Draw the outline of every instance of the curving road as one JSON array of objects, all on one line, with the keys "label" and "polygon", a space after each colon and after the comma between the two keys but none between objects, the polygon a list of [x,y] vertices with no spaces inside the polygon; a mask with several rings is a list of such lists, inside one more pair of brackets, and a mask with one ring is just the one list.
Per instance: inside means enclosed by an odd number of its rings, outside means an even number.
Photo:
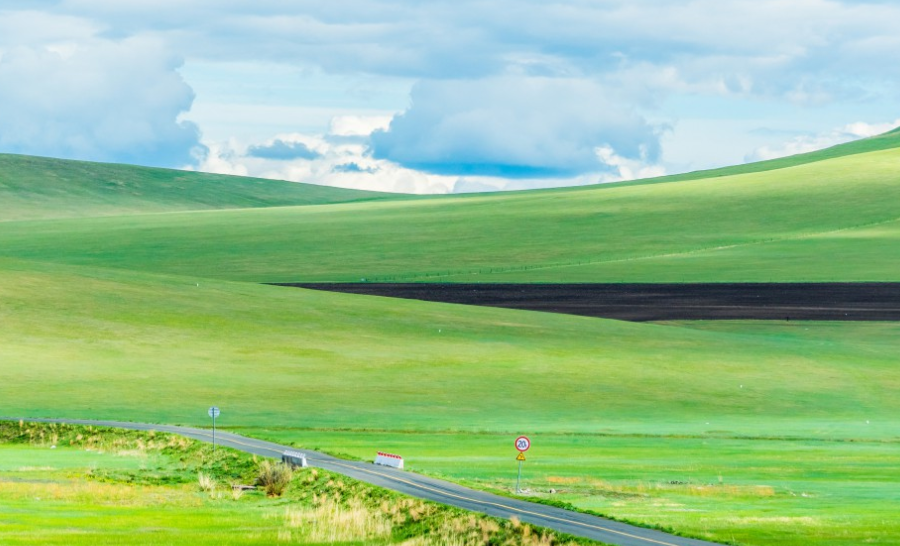
[{"label": "curving road", "polygon": [[[716,543],[680,537],[658,531],[637,527],[603,518],[469,489],[452,483],[369,463],[342,460],[325,454],[307,450],[299,450],[306,454],[309,465],[348,476],[357,480],[412,496],[505,519],[515,516],[521,521],[572,535],[621,546],[716,546]],[[206,442],[212,442],[212,433],[208,430],[180,426],[92,420],[15,418],[0,418],[0,420],[87,425],[172,433]],[[216,431],[216,444],[261,456],[280,458],[285,450],[298,450],[291,447],[225,432]]]}]

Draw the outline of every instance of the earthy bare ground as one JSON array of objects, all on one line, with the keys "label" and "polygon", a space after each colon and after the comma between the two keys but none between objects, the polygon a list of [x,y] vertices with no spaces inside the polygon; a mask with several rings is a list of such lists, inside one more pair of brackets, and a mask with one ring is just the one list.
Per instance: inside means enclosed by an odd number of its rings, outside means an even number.
[{"label": "earthy bare ground", "polygon": [[636,321],[753,319],[761,320],[900,321],[900,283],[803,283],[769,284],[761,283],[717,284],[469,284],[377,283],[281,283],[280,285],[320,290],[440,302],[541,311]]}]

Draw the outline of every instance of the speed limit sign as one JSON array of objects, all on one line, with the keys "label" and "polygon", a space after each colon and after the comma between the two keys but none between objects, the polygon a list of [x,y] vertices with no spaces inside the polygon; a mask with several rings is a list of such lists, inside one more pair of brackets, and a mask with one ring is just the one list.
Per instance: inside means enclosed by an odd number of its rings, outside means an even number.
[{"label": "speed limit sign", "polygon": [[518,451],[523,452],[527,451],[530,447],[531,443],[528,437],[524,436],[519,436],[515,441],[515,446]]}]

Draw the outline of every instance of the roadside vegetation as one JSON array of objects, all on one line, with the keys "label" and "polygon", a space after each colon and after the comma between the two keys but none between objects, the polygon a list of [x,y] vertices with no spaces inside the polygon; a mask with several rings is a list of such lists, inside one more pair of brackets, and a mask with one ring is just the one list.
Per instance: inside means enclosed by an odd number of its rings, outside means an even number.
[{"label": "roadside vegetation", "polygon": [[0,543],[7,545],[44,544],[269,544],[354,544],[424,546],[449,546],[512,545],[539,546],[589,544],[585,541],[572,542],[528,525],[482,517],[403,496],[316,469],[298,469],[279,494],[269,494],[261,488],[247,490],[233,487],[253,483],[254,475],[279,465],[221,447],[213,454],[211,447],[173,435],[113,430],[96,427],[0,422],[0,511],[5,515],[0,530]]}]

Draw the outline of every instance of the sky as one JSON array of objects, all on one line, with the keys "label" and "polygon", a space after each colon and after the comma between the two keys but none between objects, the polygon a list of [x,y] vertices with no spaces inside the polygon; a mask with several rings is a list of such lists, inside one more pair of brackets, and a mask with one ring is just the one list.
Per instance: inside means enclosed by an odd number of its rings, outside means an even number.
[{"label": "sky", "polygon": [[452,193],[582,185],[686,172],[801,153],[884,132],[900,125],[900,2],[885,0],[567,0],[331,0],[327,2],[267,0],[4,0],[0,5],[0,152],[188,169],[391,192]]}]

